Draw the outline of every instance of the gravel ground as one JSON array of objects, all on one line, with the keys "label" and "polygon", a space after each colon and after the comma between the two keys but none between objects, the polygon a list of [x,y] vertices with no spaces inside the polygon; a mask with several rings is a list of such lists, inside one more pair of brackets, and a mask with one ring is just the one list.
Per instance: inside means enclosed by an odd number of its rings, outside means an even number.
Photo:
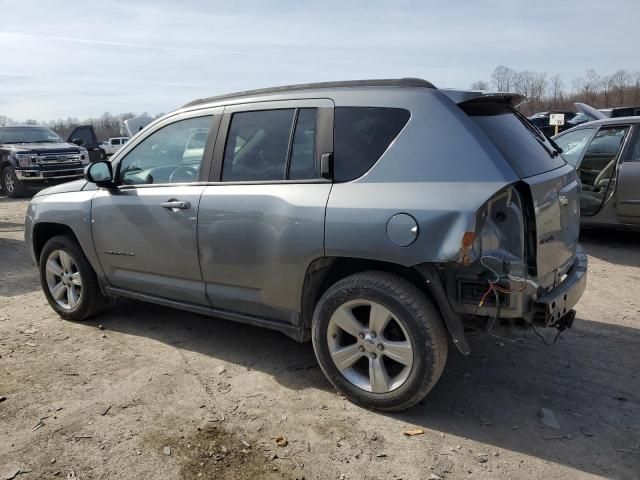
[{"label": "gravel ground", "polygon": [[[242,478],[295,479],[348,479],[589,478],[640,479],[640,235],[629,233],[585,232],[582,241],[590,257],[589,288],[577,308],[577,322],[551,347],[530,335],[524,345],[484,336],[471,338],[472,356],[464,357],[451,348],[444,376],[426,400],[400,415],[371,412],[352,405],[334,392],[318,367],[310,344],[299,344],[276,332],[124,300],[92,321],[74,323],[60,320],[47,304],[23,240],[23,220],[27,201],[0,200],[0,478],[37,479],[47,478],[110,479]],[[542,408],[552,411],[560,429],[546,428],[538,415]],[[422,429],[424,434],[409,437],[402,433],[410,429]]]}]

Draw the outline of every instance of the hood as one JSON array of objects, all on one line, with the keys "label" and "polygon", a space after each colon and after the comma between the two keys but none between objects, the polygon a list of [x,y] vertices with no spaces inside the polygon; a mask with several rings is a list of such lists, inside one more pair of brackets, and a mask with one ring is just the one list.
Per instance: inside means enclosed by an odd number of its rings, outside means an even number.
[{"label": "hood", "polygon": [[18,153],[21,152],[51,153],[58,152],[69,152],[80,153],[81,149],[77,145],[64,142],[59,142],[57,143],[27,143],[5,144],[3,146],[4,148],[9,149]]},{"label": "hood", "polygon": [[67,193],[81,191],[89,183],[85,180],[81,179],[79,180],[71,181],[50,187],[42,190],[35,194],[34,197],[62,193]]},{"label": "hood", "polygon": [[141,130],[153,121],[152,117],[144,116],[140,116],[124,120],[123,122],[127,133],[130,138],[134,136]]},{"label": "hood", "polygon": [[596,109],[595,108],[583,103],[578,102],[574,104],[578,112],[581,112],[590,117],[594,120],[604,119],[609,118],[605,114]]}]

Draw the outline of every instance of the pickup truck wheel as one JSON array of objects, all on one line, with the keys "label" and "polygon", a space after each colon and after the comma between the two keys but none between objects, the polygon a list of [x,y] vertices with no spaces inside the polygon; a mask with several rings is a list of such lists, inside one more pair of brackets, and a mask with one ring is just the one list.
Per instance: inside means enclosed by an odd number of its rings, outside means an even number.
[{"label": "pickup truck wheel", "polygon": [[99,159],[101,160],[105,160],[107,158],[107,154],[106,154],[105,150],[101,149],[99,149]]},{"label": "pickup truck wheel", "polygon": [[17,177],[15,173],[15,169],[11,166],[6,166],[2,171],[2,175],[1,179],[2,187],[8,197],[14,198],[18,198],[24,196],[26,192],[24,191],[26,190],[23,184]]},{"label": "pickup truck wheel", "polygon": [[99,311],[107,301],[101,293],[95,273],[79,245],[71,235],[62,235],[54,237],[47,241],[40,255],[39,267],[41,284],[47,300],[54,310],[63,318],[76,321],[85,320]]},{"label": "pickup truck wheel", "polygon": [[448,348],[447,333],[439,313],[426,296],[415,285],[401,277],[385,272],[370,271],[352,275],[334,284],[322,296],[315,309],[312,330],[313,347],[322,370],[333,385],[353,402],[368,408],[389,411],[403,410],[419,402],[435,385],[444,369]]}]

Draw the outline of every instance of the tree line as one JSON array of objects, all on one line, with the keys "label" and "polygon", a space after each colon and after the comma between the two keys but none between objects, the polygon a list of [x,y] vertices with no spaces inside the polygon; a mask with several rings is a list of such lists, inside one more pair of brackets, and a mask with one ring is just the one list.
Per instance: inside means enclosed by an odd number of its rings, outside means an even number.
[{"label": "tree line", "polygon": [[545,72],[523,71],[516,71],[502,64],[494,69],[489,80],[480,80],[471,84],[472,89],[519,93],[527,97],[527,102],[519,108],[528,116],[536,112],[548,110],[566,110],[575,111],[574,102],[581,102],[586,103],[596,108],[606,108],[626,106],[640,106],[640,71],[632,72],[621,69],[609,75],[600,75],[593,69],[588,69],[583,76],[574,79],[568,88],[559,75],[549,75]]},{"label": "tree line", "polygon": [[[58,134],[61,138],[66,139],[77,126],[82,125],[93,125],[97,136],[99,140],[105,140],[112,137],[127,136],[124,128],[123,121],[139,115],[132,112],[123,113],[114,115],[108,112],[106,112],[99,117],[88,118],[81,121],[75,117],[69,117],[65,119],[59,119],[46,122],[42,122],[32,119],[28,119],[23,122],[18,122],[6,116],[0,115],[0,126],[5,125],[27,124],[28,125],[42,125],[50,128]],[[163,114],[158,114],[154,118],[161,116]],[[140,114],[147,116],[147,112]]]},{"label": "tree line", "polygon": [[[559,75],[549,75],[545,72],[525,71],[517,71],[500,64],[494,70],[489,80],[480,80],[472,83],[470,87],[475,90],[490,90],[502,92],[512,92],[524,95],[528,101],[519,107],[524,114],[530,115],[536,112],[550,110],[575,110],[574,102],[586,103],[596,108],[605,108],[625,106],[640,106],[640,71],[631,72],[621,69],[609,75],[600,75],[593,69],[588,69],[583,76],[573,79],[571,87],[567,87]],[[102,116],[82,120],[72,117],[44,122],[29,119],[22,123],[47,126],[65,139],[77,125],[93,124],[99,140],[125,135],[122,122],[137,115],[131,112],[113,115],[106,111]],[[0,114],[0,126],[19,123]],[[140,115],[149,115],[145,112]],[[156,118],[163,114],[157,114]]]}]

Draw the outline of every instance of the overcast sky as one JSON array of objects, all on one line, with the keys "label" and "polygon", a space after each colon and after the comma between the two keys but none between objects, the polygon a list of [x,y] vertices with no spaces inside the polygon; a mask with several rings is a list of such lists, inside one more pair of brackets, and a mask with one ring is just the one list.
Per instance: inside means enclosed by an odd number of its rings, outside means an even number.
[{"label": "overcast sky", "polygon": [[106,112],[168,112],[194,98],[253,88],[294,83],[361,78],[422,77],[441,87],[468,88],[474,80],[488,79],[495,66],[503,64],[517,70],[532,70],[561,75],[567,87],[589,67],[607,75],[618,69],[640,70],[637,33],[640,10],[640,0],[561,0],[549,1],[521,0],[467,1],[328,1],[318,2],[290,1],[130,0],[126,1],[0,0],[0,114],[22,121],[28,118],[47,120],[68,116],[84,118]]}]

